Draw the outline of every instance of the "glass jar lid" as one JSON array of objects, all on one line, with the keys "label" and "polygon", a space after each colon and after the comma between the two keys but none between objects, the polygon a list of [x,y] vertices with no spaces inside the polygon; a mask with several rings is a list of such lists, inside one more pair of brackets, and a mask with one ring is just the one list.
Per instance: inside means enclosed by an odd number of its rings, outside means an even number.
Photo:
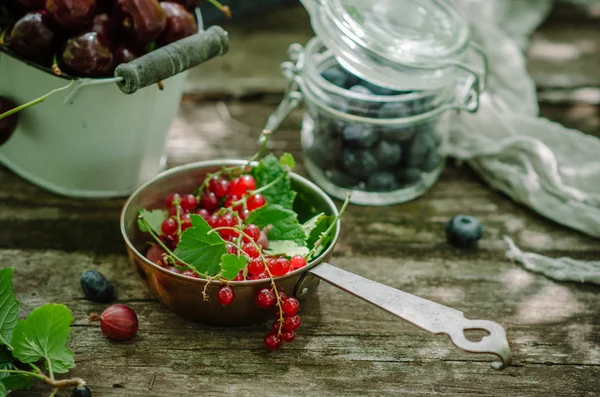
[{"label": "glass jar lid", "polygon": [[368,81],[384,87],[399,90],[410,89],[414,90],[435,88],[454,83],[459,70],[452,65],[463,60],[468,43],[468,27],[465,20],[461,18],[453,7],[444,0],[301,0],[311,15],[311,23],[315,32],[335,55],[339,63],[351,72]]}]

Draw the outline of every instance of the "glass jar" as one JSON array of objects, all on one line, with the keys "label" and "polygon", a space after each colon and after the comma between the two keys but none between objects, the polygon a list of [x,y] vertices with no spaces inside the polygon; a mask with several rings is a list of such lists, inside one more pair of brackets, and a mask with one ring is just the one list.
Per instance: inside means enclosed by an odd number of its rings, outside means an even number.
[{"label": "glass jar", "polygon": [[[476,112],[479,104],[479,93],[483,90],[487,68],[485,57],[478,47],[469,42],[467,25],[446,2],[439,0],[333,0],[327,1],[301,0],[311,15],[311,22],[317,35],[304,47],[294,43],[289,50],[290,61],[282,65],[283,72],[289,82],[284,100],[269,120],[266,129],[272,130],[302,100],[305,104],[301,134],[305,166],[311,178],[330,195],[342,199],[351,191],[351,202],[366,205],[387,205],[408,201],[421,195],[435,183],[444,167],[444,160],[439,150],[450,125],[449,110]],[[479,72],[471,63],[479,64]]]}]

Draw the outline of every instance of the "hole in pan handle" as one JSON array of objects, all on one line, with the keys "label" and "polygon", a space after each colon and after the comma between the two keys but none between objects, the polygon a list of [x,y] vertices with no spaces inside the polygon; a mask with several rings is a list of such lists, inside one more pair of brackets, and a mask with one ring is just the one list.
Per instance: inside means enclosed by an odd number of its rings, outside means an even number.
[{"label": "hole in pan handle", "polygon": [[218,26],[213,26],[208,29],[195,34],[157,49],[128,63],[119,65],[115,71],[115,77],[120,78],[117,84],[124,93],[131,94],[142,88],[154,84],[205,62],[217,56],[225,54],[229,49],[229,42],[228,33],[222,28]]},{"label": "hole in pan handle", "polygon": [[[435,334],[447,334],[455,346],[464,351],[475,353],[485,353],[494,354],[502,360],[491,363],[492,368],[499,370],[506,368],[511,363],[512,355],[504,328],[497,323],[486,320],[474,320],[466,319],[462,312],[393,288],[365,278],[341,269],[326,263],[321,263],[307,272],[296,288],[297,294],[302,294],[306,292],[303,286],[309,284],[307,278],[314,276],[344,291],[380,308],[425,330]],[[482,330],[490,333],[477,342],[468,340],[465,336],[465,330]]]}]

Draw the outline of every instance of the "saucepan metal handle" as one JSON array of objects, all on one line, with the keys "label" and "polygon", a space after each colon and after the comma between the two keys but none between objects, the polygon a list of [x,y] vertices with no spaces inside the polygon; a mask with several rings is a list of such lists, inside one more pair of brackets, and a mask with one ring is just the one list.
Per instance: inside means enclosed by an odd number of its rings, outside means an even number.
[{"label": "saucepan metal handle", "polygon": [[[505,368],[511,363],[512,355],[504,328],[496,322],[485,320],[472,320],[465,318],[462,312],[393,288],[346,271],[326,263],[321,263],[309,271],[299,283],[295,295],[303,295],[303,285],[307,284],[306,278],[313,276],[380,308],[425,330],[435,334],[447,334],[455,346],[467,352],[494,354],[502,360],[491,363],[492,368],[500,370]],[[468,340],[465,336],[465,330],[482,330],[490,333],[477,342]]]}]

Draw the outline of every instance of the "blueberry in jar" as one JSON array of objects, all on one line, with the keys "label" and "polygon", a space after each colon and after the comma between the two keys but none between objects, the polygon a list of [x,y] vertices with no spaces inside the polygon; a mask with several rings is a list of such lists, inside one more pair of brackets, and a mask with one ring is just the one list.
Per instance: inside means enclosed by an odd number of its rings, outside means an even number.
[{"label": "blueberry in jar", "polygon": [[473,248],[481,238],[483,234],[483,228],[481,222],[476,217],[465,215],[457,215],[452,217],[445,227],[445,230],[448,243],[459,248]]},{"label": "blueberry in jar", "polygon": [[81,286],[87,298],[95,302],[102,303],[108,303],[115,299],[115,291],[114,286],[99,272],[94,270],[90,270],[83,273],[80,280]]},{"label": "blueberry in jar", "polygon": [[358,148],[369,148],[373,146],[378,140],[378,136],[377,132],[373,126],[361,124],[346,124],[344,128],[342,133],[344,144],[349,147]]},{"label": "blueberry in jar", "polygon": [[405,163],[410,167],[423,169],[424,168],[428,168],[426,162],[428,161],[428,157],[433,153],[437,154],[438,141],[435,135],[432,131],[420,128],[415,135],[414,139],[406,145],[405,151],[406,155],[405,158]]},{"label": "blueberry in jar", "polygon": [[337,66],[333,66],[322,72],[321,75],[324,79],[333,84],[341,88],[346,88],[346,85],[349,79],[349,74]]},{"label": "blueberry in jar", "polygon": [[342,158],[343,170],[351,176],[360,180],[364,180],[370,176],[377,168],[377,161],[370,151],[362,149],[352,149],[348,148],[343,150]]},{"label": "blueberry in jar", "polygon": [[383,171],[372,174],[368,179],[366,185],[367,190],[380,192],[383,191],[390,191],[394,190],[398,188],[394,174],[390,172],[386,171]]},{"label": "blueberry in jar", "polygon": [[402,150],[400,145],[394,143],[390,143],[382,139],[373,149],[373,153],[377,160],[379,165],[379,169],[384,169],[393,167],[399,163],[401,159],[402,155]]},{"label": "blueberry in jar", "polygon": [[396,170],[395,176],[397,181],[400,186],[407,186],[415,184],[421,180],[422,171],[420,169],[412,168],[407,168],[403,167]]},{"label": "blueberry in jar", "polygon": [[329,177],[330,182],[338,186],[345,188],[352,188],[356,186],[360,183],[360,180],[349,175],[339,170],[334,169]]},{"label": "blueberry in jar", "polygon": [[[383,126],[380,128],[383,138],[390,142],[401,143],[411,139],[414,135],[415,131],[415,127],[410,124],[403,125]],[[386,103],[379,108],[377,116],[380,119],[389,119],[410,117],[414,115],[408,105],[403,103]]]},{"label": "blueberry in jar", "polygon": [[[376,104],[370,102],[366,100],[357,98],[352,98],[348,100],[347,109],[341,109],[342,111],[359,116],[364,116],[362,117],[373,115],[373,113],[377,111]],[[373,94],[369,89],[361,85],[354,85],[348,89],[349,91],[356,94],[366,96],[372,96]]]}]

